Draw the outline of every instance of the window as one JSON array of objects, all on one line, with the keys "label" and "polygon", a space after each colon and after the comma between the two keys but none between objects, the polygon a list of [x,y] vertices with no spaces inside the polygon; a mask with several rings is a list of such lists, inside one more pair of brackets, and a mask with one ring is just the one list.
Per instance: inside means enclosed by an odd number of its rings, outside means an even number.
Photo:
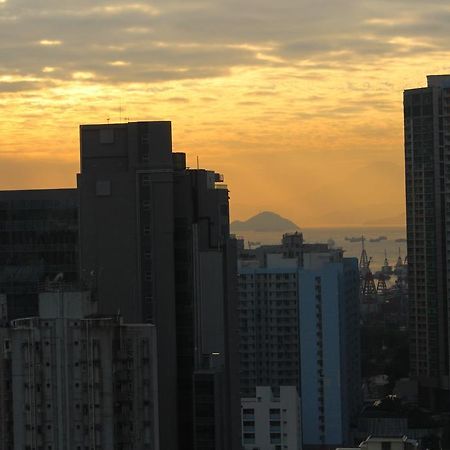
[{"label": "window", "polygon": [[281,433],[270,433],[270,440],[271,444],[277,444],[281,443]]},{"label": "window", "polygon": [[243,433],[243,438],[244,444],[251,444],[255,442],[255,434],[253,433]]}]

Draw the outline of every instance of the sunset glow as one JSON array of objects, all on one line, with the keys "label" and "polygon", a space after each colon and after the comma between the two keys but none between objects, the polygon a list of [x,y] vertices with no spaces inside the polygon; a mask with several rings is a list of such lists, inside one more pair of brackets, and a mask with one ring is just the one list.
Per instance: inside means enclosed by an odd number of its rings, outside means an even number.
[{"label": "sunset glow", "polygon": [[262,210],[272,210],[303,226],[329,226],[370,223],[384,225],[404,224],[404,203],[402,90],[423,85],[427,74],[449,73],[448,23],[450,9],[445,2],[433,1],[433,9],[423,8],[423,2],[401,0],[386,2],[378,0],[360,1],[259,0],[133,1],[60,2],[55,1],[0,0],[0,26],[2,58],[0,64],[0,176],[0,189],[74,186],[79,153],[78,124],[144,120],[172,120],[174,151],[185,151],[192,166],[198,155],[201,166],[224,173],[230,192],[233,219],[245,219]]}]

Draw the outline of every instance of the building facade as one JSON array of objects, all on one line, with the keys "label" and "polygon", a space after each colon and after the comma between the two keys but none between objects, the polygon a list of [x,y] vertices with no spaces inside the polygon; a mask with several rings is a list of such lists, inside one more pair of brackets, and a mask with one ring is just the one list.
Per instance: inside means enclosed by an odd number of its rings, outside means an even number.
[{"label": "building facade", "polygon": [[184,153],[172,153],[170,122],[139,122],[101,125],[83,125],[80,130],[81,160],[76,189],[0,192],[0,256],[4,262],[0,271],[0,324],[12,319],[37,316],[38,291],[53,281],[78,281],[78,286],[91,292],[98,304],[99,314],[108,317],[122,316],[126,323],[150,323],[156,325],[157,340],[158,396],[160,445],[166,450],[185,449],[236,449],[240,447],[237,287],[236,276],[236,244],[229,234],[228,190],[221,175],[207,170],[187,169]]},{"label": "building facade", "polygon": [[242,445],[244,450],[252,450],[256,448],[260,450],[298,450],[302,449],[301,438],[300,407],[296,386],[283,386],[278,390],[278,395],[275,395],[273,389],[267,386],[258,386],[256,389],[256,397],[246,398],[241,398],[242,418]]},{"label": "building facade", "polygon": [[[127,124],[87,125],[81,127],[81,173],[77,176],[80,199],[80,275],[85,283],[95,287],[101,313],[115,314],[119,311],[128,322],[147,322],[156,324],[158,346],[160,429],[161,447],[165,449],[235,449],[240,445],[237,316],[235,246],[229,236],[228,192],[219,175],[207,170],[191,170],[186,167],[184,153],[172,153],[170,122],[140,122]],[[221,414],[210,417],[207,402],[221,405]]]},{"label": "building facade", "polygon": [[0,191],[0,292],[6,295],[7,301],[6,311],[9,319],[34,316],[38,313],[39,284],[51,280],[58,276],[69,282],[77,281],[78,275],[78,194],[76,189],[53,189],[45,190]]},{"label": "building facade", "polygon": [[253,259],[247,251],[239,266],[241,385],[242,397],[255,396],[255,388],[263,383],[276,389],[285,386],[296,386],[300,398],[303,448],[329,447],[349,443],[352,420],[358,412],[361,398],[359,339],[359,276],[357,260],[353,258],[343,258],[341,250],[329,250],[326,245],[305,245],[289,258],[281,245],[276,254],[271,247],[263,257],[256,252]]},{"label": "building facade", "polygon": [[119,316],[109,317],[91,315],[96,307],[88,292],[71,292],[61,285],[55,291],[41,294],[40,317],[18,319],[12,322],[11,327],[0,329],[2,349],[1,378],[7,381],[9,388],[8,394],[11,401],[9,414],[0,417],[1,428],[9,431],[2,440],[5,449],[42,448],[49,450],[79,450],[87,448],[159,450],[159,439],[155,326],[148,324],[125,325]]},{"label": "building facade", "polygon": [[420,401],[429,407],[446,409],[450,406],[449,389],[449,317],[448,308],[450,296],[449,292],[450,226],[450,75],[428,75],[428,87],[405,90],[404,95],[404,128],[405,150],[407,228],[409,301],[410,359],[411,375],[418,378],[420,387]]},{"label": "building facade", "polygon": [[[184,154],[174,154],[174,228],[176,320],[177,325],[178,403],[179,426],[180,434],[187,443],[191,435],[194,448],[199,450],[218,449],[237,449],[240,445],[239,401],[239,343],[238,338],[236,244],[229,236],[229,217],[228,192],[221,175],[211,171],[186,169]],[[192,421],[192,404],[194,413]]]},{"label": "building facade", "polygon": [[298,386],[299,378],[299,336],[298,321],[299,313],[298,268],[296,259],[284,259],[279,255],[268,255],[269,261],[266,267],[257,267],[241,266],[239,270],[240,328],[240,351],[241,395],[245,397],[254,397],[256,386]]},{"label": "building facade", "polygon": [[299,287],[300,311],[299,318],[301,410],[303,429],[303,443],[305,448],[319,446],[332,447],[350,442],[350,431],[352,422],[359,412],[361,401],[359,318],[359,276],[357,258],[343,258],[341,262],[329,262],[301,271],[299,275]]}]

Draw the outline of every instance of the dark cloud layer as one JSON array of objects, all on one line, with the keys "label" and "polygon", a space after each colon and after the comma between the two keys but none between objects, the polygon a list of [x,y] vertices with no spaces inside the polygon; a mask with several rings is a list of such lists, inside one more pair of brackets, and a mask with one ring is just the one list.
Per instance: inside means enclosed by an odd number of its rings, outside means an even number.
[{"label": "dark cloud layer", "polygon": [[[430,53],[446,50],[449,34],[450,8],[447,1],[428,1],[426,9],[420,0],[397,0],[388,2],[379,0],[284,0],[277,2],[266,0],[158,0],[152,1],[95,0],[5,0],[0,5],[0,92],[7,92],[40,88],[39,80],[51,79],[55,81],[71,80],[79,71],[86,75],[81,79],[111,82],[148,82],[212,77],[226,75],[233,67],[276,66],[296,67],[307,61],[310,69],[351,69],[351,65],[378,61],[383,58],[401,58],[425,52]],[[16,77],[4,82],[2,76]]]}]

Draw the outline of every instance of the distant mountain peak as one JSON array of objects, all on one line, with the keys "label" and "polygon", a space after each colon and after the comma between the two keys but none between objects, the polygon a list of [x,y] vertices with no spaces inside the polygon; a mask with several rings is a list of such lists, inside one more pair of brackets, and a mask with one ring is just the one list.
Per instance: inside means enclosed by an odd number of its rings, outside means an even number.
[{"label": "distant mountain peak", "polygon": [[260,231],[264,232],[281,231],[292,231],[299,230],[298,226],[290,220],[283,217],[278,214],[271,211],[263,211],[251,217],[245,221],[241,221],[237,220],[232,222],[230,226],[233,232],[250,231]]}]

